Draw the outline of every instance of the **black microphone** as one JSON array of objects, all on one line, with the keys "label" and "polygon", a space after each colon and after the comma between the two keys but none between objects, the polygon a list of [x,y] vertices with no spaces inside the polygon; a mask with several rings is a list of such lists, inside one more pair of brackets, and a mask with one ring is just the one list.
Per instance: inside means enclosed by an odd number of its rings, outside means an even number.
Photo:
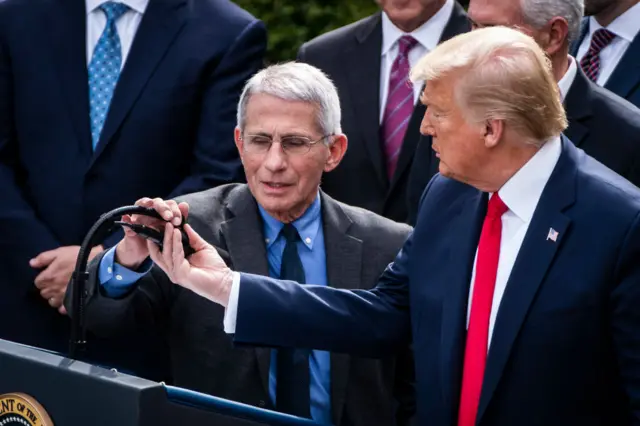
[{"label": "black microphone", "polygon": [[[71,278],[72,288],[72,301],[71,336],[69,348],[69,358],[80,360],[86,352],[85,303],[87,295],[86,284],[89,275],[87,271],[88,258],[92,247],[103,240],[105,236],[113,230],[115,226],[124,225],[132,229],[144,238],[152,240],[162,248],[163,233],[141,225],[135,226],[116,220],[125,215],[144,215],[165,221],[155,209],[138,206],[124,206],[105,213],[99,219],[91,228],[85,237],[79,251],[74,271]],[[194,250],[189,244],[187,234],[182,228],[183,223],[178,228],[182,234],[182,241],[186,256],[193,254]]]}]

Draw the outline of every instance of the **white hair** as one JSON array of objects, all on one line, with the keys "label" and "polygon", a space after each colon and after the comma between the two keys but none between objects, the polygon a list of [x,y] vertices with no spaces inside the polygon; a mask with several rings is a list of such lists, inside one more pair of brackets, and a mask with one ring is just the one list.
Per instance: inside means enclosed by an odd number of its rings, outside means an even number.
[{"label": "white hair", "polygon": [[341,134],[341,109],[337,90],[330,78],[319,69],[308,64],[295,62],[274,65],[264,68],[249,79],[244,88],[239,101],[237,112],[237,124],[240,130],[243,130],[246,122],[246,107],[251,96],[255,94],[267,94],[284,100],[308,102],[316,105],[318,112],[317,123],[324,135]]},{"label": "white hair", "polygon": [[553,17],[562,17],[568,22],[568,42],[570,43],[579,38],[581,21],[584,14],[584,0],[520,0],[523,18],[526,23],[537,29],[544,27]]}]

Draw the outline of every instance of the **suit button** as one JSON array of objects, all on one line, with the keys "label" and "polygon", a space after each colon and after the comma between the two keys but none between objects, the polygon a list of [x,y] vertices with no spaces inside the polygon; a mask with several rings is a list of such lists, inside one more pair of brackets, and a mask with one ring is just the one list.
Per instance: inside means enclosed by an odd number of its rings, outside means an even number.
[{"label": "suit button", "polygon": [[266,402],[264,400],[260,400],[259,402],[259,406],[263,408],[266,406]]}]

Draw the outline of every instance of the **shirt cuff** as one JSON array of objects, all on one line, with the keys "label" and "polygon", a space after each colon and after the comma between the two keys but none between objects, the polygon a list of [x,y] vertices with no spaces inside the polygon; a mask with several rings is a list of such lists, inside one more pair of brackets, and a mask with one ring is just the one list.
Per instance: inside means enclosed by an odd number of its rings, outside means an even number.
[{"label": "shirt cuff", "polygon": [[107,251],[100,262],[99,271],[99,281],[108,296],[114,298],[121,297],[128,293],[136,282],[151,270],[153,263],[149,258],[142,263],[136,271],[131,270],[115,262],[115,251],[116,247],[114,246]]},{"label": "shirt cuff", "polygon": [[234,334],[236,330],[237,311],[238,305],[239,294],[240,278],[240,273],[234,271],[232,272],[233,276],[232,285],[229,298],[228,305],[225,311],[224,322],[224,331],[228,334]]}]

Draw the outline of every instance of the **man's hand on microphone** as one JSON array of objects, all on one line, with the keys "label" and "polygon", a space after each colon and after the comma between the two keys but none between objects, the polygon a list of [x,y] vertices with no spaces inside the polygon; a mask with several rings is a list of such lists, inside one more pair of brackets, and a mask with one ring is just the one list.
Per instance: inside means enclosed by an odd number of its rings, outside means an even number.
[{"label": "man's hand on microphone", "polygon": [[[189,208],[187,203],[178,203],[172,200],[163,200],[159,198],[152,199],[148,198],[142,198],[135,203],[135,205],[154,209],[166,220],[162,220],[142,215],[126,215],[122,217],[122,221],[128,223],[144,225],[150,227],[159,231],[163,231],[168,221],[176,225],[181,225],[183,218],[188,218]],[[139,236],[132,230],[124,226],[125,237],[116,245],[115,259],[117,263],[129,269],[134,270],[138,268],[149,256],[147,241],[143,238]]]},{"label": "man's hand on microphone", "polygon": [[181,233],[170,223],[166,223],[162,253],[156,244],[147,240],[147,246],[152,259],[167,275],[172,282],[190,290],[197,294],[225,307],[228,303],[233,279],[233,274],[219,255],[216,249],[199,236],[190,225],[184,225],[191,247],[196,251],[187,259],[185,258]]}]

